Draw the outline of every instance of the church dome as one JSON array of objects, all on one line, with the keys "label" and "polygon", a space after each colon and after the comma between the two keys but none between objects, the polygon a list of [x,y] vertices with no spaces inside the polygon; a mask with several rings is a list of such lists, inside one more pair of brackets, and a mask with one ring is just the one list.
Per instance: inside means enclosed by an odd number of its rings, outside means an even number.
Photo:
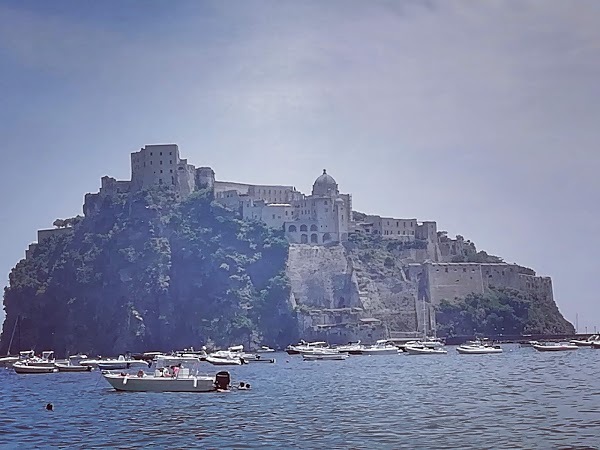
[{"label": "church dome", "polygon": [[315,181],[313,185],[313,195],[327,195],[338,194],[338,186],[334,178],[328,174],[327,175],[326,169],[323,169],[323,174],[318,177]]}]

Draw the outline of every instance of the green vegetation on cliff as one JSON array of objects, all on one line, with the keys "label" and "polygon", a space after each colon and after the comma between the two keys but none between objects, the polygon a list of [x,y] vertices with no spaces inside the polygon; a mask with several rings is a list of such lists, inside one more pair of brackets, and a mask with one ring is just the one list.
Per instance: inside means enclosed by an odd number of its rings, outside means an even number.
[{"label": "green vegetation on cliff", "polygon": [[556,334],[571,334],[575,331],[573,325],[563,318],[554,302],[545,302],[531,293],[504,288],[497,288],[483,294],[469,294],[464,298],[452,301],[441,300],[436,316],[439,335],[453,336],[482,334],[489,335]]},{"label": "green vegetation on cliff", "polygon": [[168,189],[158,189],[125,196],[103,199],[97,213],[75,222],[71,235],[55,236],[37,245],[31,257],[18,263],[11,273],[9,286],[5,289],[4,302],[7,315],[0,343],[0,350],[5,352],[17,317],[21,317],[21,348],[51,348],[60,353],[83,351],[103,354],[156,349],[167,350],[213,342],[218,345],[255,342],[282,346],[296,339],[297,323],[287,304],[291,289],[285,274],[288,245],[281,231],[270,229],[261,223],[238,220],[233,212],[213,202],[211,192],[197,192],[182,202]]}]

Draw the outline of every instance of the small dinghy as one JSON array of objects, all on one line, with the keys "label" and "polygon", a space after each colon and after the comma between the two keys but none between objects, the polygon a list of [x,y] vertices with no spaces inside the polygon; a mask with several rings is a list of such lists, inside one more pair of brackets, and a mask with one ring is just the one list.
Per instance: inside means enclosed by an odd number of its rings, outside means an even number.
[{"label": "small dinghy", "polygon": [[562,351],[577,350],[579,347],[573,344],[559,343],[548,343],[544,344],[535,344],[531,346],[538,351],[546,352],[551,351]]},{"label": "small dinghy", "polygon": [[267,346],[261,346],[260,348],[256,350],[256,353],[270,353],[275,352],[275,350]]}]

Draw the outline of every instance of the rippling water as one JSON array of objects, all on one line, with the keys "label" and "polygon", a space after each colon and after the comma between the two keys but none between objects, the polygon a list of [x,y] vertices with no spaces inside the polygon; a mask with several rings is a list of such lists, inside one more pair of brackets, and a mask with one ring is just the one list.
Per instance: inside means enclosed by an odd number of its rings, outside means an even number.
[{"label": "rippling water", "polygon": [[[0,369],[0,444],[4,447],[96,447],[129,448],[141,446],[215,448],[463,448],[597,448],[600,444],[600,350],[582,349],[573,352],[539,353],[533,349],[507,345],[502,355],[458,355],[451,346],[448,355],[424,356],[354,356],[345,361],[303,362],[301,357],[276,354],[277,364],[254,364],[231,368],[232,382],[246,381],[252,384],[252,390],[224,394],[150,393],[117,393],[103,380],[99,372],[38,375],[17,375],[12,370]],[[44,409],[47,402],[54,403],[55,411],[49,412]],[[208,374],[219,370],[205,363]]]}]

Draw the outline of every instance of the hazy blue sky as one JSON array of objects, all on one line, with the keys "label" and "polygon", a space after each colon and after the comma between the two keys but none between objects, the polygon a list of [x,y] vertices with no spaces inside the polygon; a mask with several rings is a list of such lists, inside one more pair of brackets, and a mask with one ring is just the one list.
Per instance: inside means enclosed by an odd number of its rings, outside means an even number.
[{"label": "hazy blue sky", "polygon": [[36,229],[50,226],[55,218],[80,214],[84,193],[98,191],[101,175],[129,178],[129,153],[149,143],[178,143],[182,154],[196,165],[211,165],[220,180],[288,184],[307,192],[324,167],[336,178],[342,191],[352,193],[355,208],[364,212],[437,221],[439,228],[474,240],[478,247],[553,277],[556,299],[563,314],[574,323],[578,312],[580,329],[600,327],[599,279],[600,154],[600,1],[457,1],[155,1],[18,1],[0,2],[0,37],[1,237],[0,270],[3,280],[36,236]]}]

